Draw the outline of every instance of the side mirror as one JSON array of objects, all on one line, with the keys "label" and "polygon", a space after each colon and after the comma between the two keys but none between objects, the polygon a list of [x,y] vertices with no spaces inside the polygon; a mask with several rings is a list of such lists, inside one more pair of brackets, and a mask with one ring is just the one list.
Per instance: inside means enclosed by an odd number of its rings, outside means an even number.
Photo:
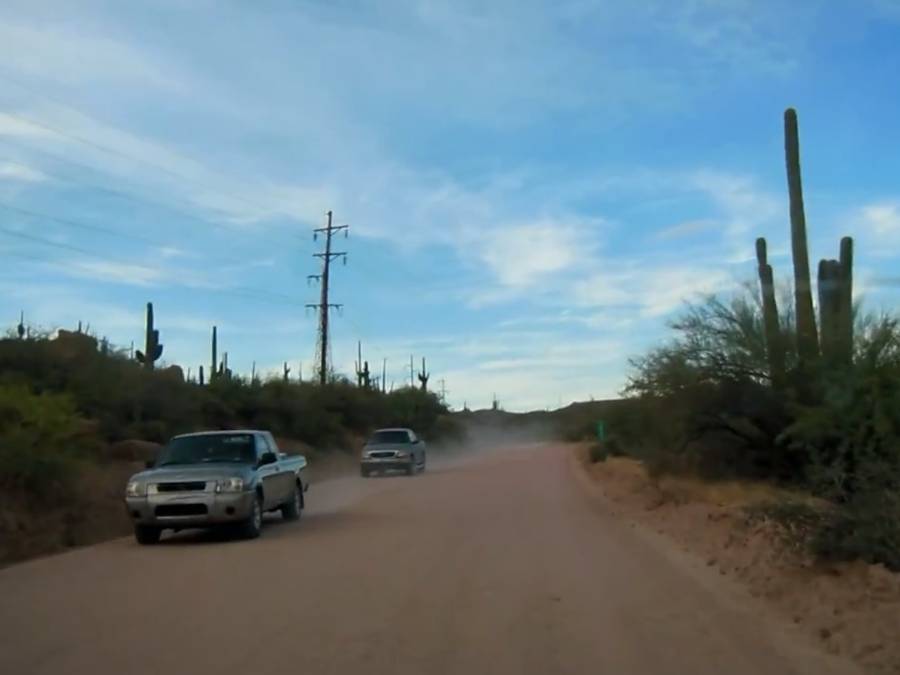
[{"label": "side mirror", "polygon": [[259,459],[258,466],[262,466],[272,464],[278,462],[277,457],[274,453],[269,451],[264,453]]}]

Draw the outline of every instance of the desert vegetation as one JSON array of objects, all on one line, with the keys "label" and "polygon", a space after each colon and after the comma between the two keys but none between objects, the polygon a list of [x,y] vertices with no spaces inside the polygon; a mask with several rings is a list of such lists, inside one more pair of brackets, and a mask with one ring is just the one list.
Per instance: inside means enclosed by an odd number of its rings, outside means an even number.
[{"label": "desert vegetation", "polygon": [[[781,281],[768,261],[766,240],[756,241],[759,281],[728,297],[712,296],[692,303],[671,323],[672,337],[668,342],[633,360],[624,393],[629,403],[612,411],[610,444],[642,459],[654,474],[684,474],[715,480],[739,478],[766,481],[804,490],[821,499],[821,506],[795,505],[773,509],[773,513],[815,524],[802,529],[814,554],[837,560],[860,559],[900,569],[900,321],[893,314],[872,312],[853,300],[853,240],[842,238],[836,259],[820,260],[814,300],[808,260],[796,112],[785,112],[785,141],[794,273],[791,282]],[[593,454],[600,461],[607,453],[600,446]]]}]

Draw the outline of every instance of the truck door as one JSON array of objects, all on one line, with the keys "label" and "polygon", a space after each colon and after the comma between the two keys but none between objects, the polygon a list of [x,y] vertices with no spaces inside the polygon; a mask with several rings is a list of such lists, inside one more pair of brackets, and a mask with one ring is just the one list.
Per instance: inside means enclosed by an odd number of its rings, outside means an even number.
[{"label": "truck door", "polygon": [[[264,497],[264,510],[272,509],[284,501],[281,484],[280,461],[258,467],[257,474],[263,487]],[[264,434],[256,434],[255,438],[257,458],[258,460],[267,452],[278,452],[269,447],[268,441]]]},{"label": "truck door", "polygon": [[279,459],[279,474],[278,483],[281,500],[279,503],[283,503],[292,499],[293,495],[295,480],[295,474],[291,467],[291,462],[284,458],[274,438],[270,432],[264,432],[263,434],[272,452],[274,452]]}]

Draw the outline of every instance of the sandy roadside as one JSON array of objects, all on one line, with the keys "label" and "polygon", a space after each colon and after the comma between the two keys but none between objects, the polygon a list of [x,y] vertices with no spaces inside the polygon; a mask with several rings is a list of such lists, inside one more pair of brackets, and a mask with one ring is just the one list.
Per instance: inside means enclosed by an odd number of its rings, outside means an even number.
[{"label": "sandy roadside", "polygon": [[576,447],[578,462],[613,506],[613,513],[624,520],[673,540],[683,552],[701,558],[704,564],[745,585],[753,596],[763,599],[773,610],[811,635],[827,652],[848,657],[873,674],[900,673],[900,576],[881,567],[864,563],[817,565],[804,554],[787,547],[776,524],[749,518],[744,508],[772,496],[762,486],[727,484],[710,487],[688,481],[651,479],[638,461],[615,457],[594,465],[587,460],[587,447]]}]

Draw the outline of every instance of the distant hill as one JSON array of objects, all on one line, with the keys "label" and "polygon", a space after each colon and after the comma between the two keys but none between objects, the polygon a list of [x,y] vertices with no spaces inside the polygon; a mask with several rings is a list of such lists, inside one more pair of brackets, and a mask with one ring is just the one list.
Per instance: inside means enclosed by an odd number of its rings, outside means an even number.
[{"label": "distant hill", "polygon": [[466,425],[469,439],[473,442],[491,443],[497,440],[505,441],[581,440],[594,437],[597,423],[601,419],[609,423],[629,402],[624,399],[603,400],[573,403],[565,407],[550,411],[542,410],[519,413],[488,409],[453,413],[453,417]]}]

